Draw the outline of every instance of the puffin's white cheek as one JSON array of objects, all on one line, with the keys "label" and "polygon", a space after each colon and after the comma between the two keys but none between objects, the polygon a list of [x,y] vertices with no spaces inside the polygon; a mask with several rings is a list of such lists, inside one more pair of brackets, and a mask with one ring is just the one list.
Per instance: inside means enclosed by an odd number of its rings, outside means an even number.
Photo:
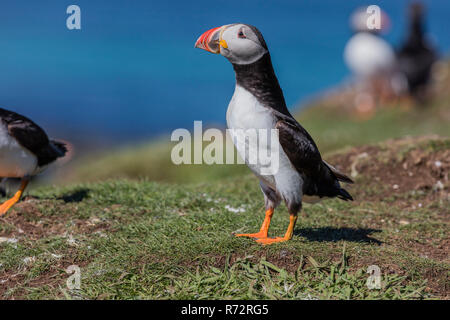
[{"label": "puffin's white cheek", "polygon": [[254,62],[260,59],[264,54],[266,50],[252,41],[249,40],[237,42],[235,46],[232,49],[232,54],[235,59],[235,63],[242,64],[249,64]]}]

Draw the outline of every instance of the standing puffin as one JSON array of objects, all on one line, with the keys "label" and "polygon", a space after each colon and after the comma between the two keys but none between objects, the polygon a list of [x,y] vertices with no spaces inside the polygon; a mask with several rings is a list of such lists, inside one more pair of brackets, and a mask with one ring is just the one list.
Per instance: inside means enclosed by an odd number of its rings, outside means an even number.
[{"label": "standing puffin", "polygon": [[[223,26],[206,31],[196,42],[195,47],[214,53],[224,55],[231,63],[235,71],[236,79],[235,91],[227,110],[227,125],[229,129],[234,130],[264,129],[268,131],[277,129],[277,138],[275,142],[279,148],[279,161],[278,170],[271,174],[262,174],[259,166],[250,164],[252,155],[246,152],[245,146],[235,143],[237,151],[260,181],[260,186],[264,195],[266,211],[264,221],[259,232],[248,234],[235,235],[256,238],[257,243],[268,244],[286,241],[292,238],[298,212],[301,210],[303,200],[310,198],[337,197],[344,200],[353,200],[350,194],[340,187],[339,181],[352,183],[352,180],[322,160],[320,153],[314,141],[304,128],[296,121],[287,109],[283,94],[273,69],[268,48],[262,35],[256,27],[249,25],[237,23]],[[268,238],[268,231],[274,210],[283,199],[290,213],[290,222],[284,237]],[[268,154],[273,146],[259,142],[259,150]]]},{"label": "standing puffin", "polygon": [[31,120],[17,113],[0,108],[0,177],[5,178],[21,178],[21,185],[19,189],[12,198],[0,205],[0,216],[6,213],[14,204],[18,202],[24,191],[31,177],[41,172],[50,164],[60,157],[64,156],[68,150],[64,143],[49,139],[45,131]]},{"label": "standing puffin", "polygon": [[360,116],[372,116],[376,106],[390,100],[394,95],[391,79],[395,65],[395,53],[394,49],[380,34],[387,31],[389,24],[389,18],[384,12],[380,11],[380,28],[369,29],[367,22],[370,16],[366,8],[359,8],[351,15],[350,24],[353,34],[346,44],[344,50],[344,60],[355,80],[355,90],[354,105],[357,111]]}]

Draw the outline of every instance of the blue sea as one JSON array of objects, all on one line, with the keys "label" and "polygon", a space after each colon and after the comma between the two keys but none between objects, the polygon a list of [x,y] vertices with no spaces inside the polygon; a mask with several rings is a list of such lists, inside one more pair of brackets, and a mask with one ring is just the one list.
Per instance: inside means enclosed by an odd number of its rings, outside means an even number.
[{"label": "blue sea", "polygon": [[[234,89],[234,75],[231,65],[222,57],[194,48],[194,42],[203,32],[213,27],[236,22],[252,23],[261,30],[269,46],[276,71],[288,104],[293,109],[306,99],[343,81],[349,74],[342,58],[343,47],[351,35],[348,23],[349,14],[358,6],[377,4],[391,17],[391,28],[386,37],[393,45],[398,45],[405,33],[407,1],[306,0],[288,1],[249,0],[205,1],[160,1],[50,0],[30,1],[17,0],[0,2],[0,106],[16,111],[30,117],[47,130],[51,136],[70,140],[79,145],[100,147],[135,143],[168,133],[179,127],[191,129],[195,119],[210,125],[224,126],[226,109]],[[444,56],[450,52],[450,1],[424,1],[428,9],[427,31]],[[68,30],[66,26],[67,6],[75,4],[81,8],[81,30]]]}]

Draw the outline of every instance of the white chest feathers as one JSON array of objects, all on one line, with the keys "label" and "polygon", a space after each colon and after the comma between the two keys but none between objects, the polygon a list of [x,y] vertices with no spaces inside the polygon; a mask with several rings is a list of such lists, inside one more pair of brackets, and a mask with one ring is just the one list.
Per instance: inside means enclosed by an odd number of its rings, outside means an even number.
[{"label": "white chest feathers", "polygon": [[[275,120],[269,109],[262,106],[256,98],[249,92],[245,89],[237,85],[227,111],[227,118],[228,132],[232,139],[240,157],[241,157],[253,172],[259,176],[266,175],[273,175],[270,165],[276,164],[276,170],[278,170],[279,158],[279,146],[277,133],[274,129],[274,124]],[[277,159],[272,159],[274,155]]]},{"label": "white chest feathers", "polygon": [[377,36],[367,33],[358,33],[351,38],[346,45],[344,52],[344,58],[347,65],[356,76],[363,77],[373,76],[374,75],[391,70],[395,62],[395,55],[394,51],[388,42]]},{"label": "white chest feathers", "polygon": [[275,120],[269,109],[261,105],[254,95],[245,89],[238,85],[236,85],[235,91],[228,107],[227,114],[227,124],[229,129],[270,129],[274,128]]},{"label": "white chest feathers", "polygon": [[37,158],[29,151],[21,146],[14,138],[10,136],[4,124],[0,122],[0,177],[23,177],[29,175],[33,175],[37,170]]},{"label": "white chest feathers", "polygon": [[[235,132],[242,130],[256,129],[258,138],[254,140],[257,144],[257,148],[249,146],[250,143],[240,144],[235,142],[236,149],[241,157],[253,172],[270,187],[278,192],[284,198],[297,198],[301,196],[301,190],[302,180],[291,164],[287,156],[283,150],[279,142],[278,132],[275,128],[276,119],[270,109],[263,106],[259,102],[252,94],[240,86],[236,86],[235,92],[227,110],[227,122],[228,128]],[[252,158],[257,154],[257,159],[252,162]],[[262,160],[268,155],[267,161]]]}]

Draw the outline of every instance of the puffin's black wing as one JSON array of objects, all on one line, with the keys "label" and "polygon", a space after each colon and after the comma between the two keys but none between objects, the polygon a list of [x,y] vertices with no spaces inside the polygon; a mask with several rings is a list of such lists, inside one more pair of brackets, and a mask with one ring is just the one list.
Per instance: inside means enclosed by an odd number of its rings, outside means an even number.
[{"label": "puffin's black wing", "polygon": [[308,171],[314,172],[322,162],[322,159],[319,151],[314,141],[305,129],[293,119],[286,117],[284,119],[280,120],[276,123],[276,127],[279,131],[279,138],[280,144],[287,155],[290,161],[299,172]]},{"label": "puffin's black wing", "polygon": [[49,140],[47,135],[44,130],[31,120],[17,113],[0,108],[0,117],[7,127],[10,135],[16,139],[22,146],[26,148],[30,151],[35,154],[44,147],[49,144]]},{"label": "puffin's black wing", "polygon": [[66,150],[64,144],[58,142],[57,145],[50,141],[44,130],[31,120],[26,117],[14,112],[0,108],[0,118],[6,126],[10,135],[22,146],[34,154],[38,159],[38,165],[42,166],[54,161],[57,158],[65,154]]},{"label": "puffin's black wing", "polygon": [[303,189],[303,193],[307,195],[323,197],[338,197],[345,200],[353,200],[349,193],[340,187],[339,181],[352,182],[352,180],[329,165],[322,160],[320,153],[314,141],[305,129],[294,119],[290,117],[277,115],[279,119],[276,124],[276,128],[279,134],[279,141],[281,146],[292,164],[302,177],[304,181]]}]

